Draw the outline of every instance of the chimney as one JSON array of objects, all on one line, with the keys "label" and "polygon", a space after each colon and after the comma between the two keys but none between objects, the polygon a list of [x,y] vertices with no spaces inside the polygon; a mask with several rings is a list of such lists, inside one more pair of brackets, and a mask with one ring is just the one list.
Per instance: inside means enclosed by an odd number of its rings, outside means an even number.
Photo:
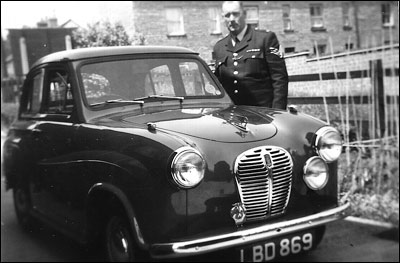
[{"label": "chimney", "polygon": [[58,19],[55,17],[51,18],[49,18],[48,21],[48,26],[52,28],[57,27],[58,27]]},{"label": "chimney", "polygon": [[40,28],[44,28],[48,27],[48,22],[42,19],[40,22],[37,22],[37,27]]}]

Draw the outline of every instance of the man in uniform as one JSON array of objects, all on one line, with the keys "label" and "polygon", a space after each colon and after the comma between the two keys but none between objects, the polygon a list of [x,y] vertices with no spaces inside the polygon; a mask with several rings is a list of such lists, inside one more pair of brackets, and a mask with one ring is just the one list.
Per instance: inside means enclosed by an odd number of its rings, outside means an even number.
[{"label": "man in uniform", "polygon": [[215,74],[236,105],[249,105],[262,106],[281,109],[286,109],[287,104],[288,86],[288,76],[285,62],[283,56],[279,50],[279,43],[275,33],[267,31],[253,29],[245,23],[246,14],[240,1],[225,1],[222,6],[222,10],[226,25],[230,33],[224,38],[216,43],[213,50],[213,56],[215,60]]}]

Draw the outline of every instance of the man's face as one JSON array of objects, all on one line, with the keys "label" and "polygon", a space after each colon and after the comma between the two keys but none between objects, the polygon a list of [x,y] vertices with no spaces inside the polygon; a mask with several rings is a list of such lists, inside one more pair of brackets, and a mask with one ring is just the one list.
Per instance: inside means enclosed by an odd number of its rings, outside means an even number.
[{"label": "man's face", "polygon": [[245,18],[246,18],[245,14],[243,10],[241,10],[240,5],[238,2],[228,2],[223,4],[222,8],[222,12],[224,17],[225,23],[228,29],[232,34],[236,35],[240,33],[243,29],[245,26]]}]

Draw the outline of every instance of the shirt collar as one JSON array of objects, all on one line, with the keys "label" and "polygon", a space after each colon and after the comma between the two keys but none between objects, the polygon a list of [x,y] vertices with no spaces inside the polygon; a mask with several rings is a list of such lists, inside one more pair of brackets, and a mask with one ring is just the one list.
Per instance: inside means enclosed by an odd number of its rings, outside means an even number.
[{"label": "shirt collar", "polygon": [[247,23],[244,28],[237,36],[237,39],[238,37],[239,41],[243,41],[242,40],[246,32],[248,25],[247,27]]},{"label": "shirt collar", "polygon": [[[239,40],[239,41],[243,41],[242,40],[247,30],[247,26],[248,28],[247,24],[246,24],[242,31],[236,36]],[[234,47],[236,43],[235,42],[233,38],[232,37],[232,41],[231,39],[233,45]]]}]

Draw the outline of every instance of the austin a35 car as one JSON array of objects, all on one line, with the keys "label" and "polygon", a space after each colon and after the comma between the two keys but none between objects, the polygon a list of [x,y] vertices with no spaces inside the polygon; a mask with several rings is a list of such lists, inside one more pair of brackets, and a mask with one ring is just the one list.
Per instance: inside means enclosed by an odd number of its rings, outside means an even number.
[{"label": "austin a35 car", "polygon": [[269,261],[312,250],[323,239],[325,224],[346,217],[350,204],[338,200],[338,162],[342,149],[341,134],[325,122],[302,113],[291,107],[287,110],[248,106],[234,105],[206,63],[194,51],[179,47],[131,46],[78,49],[58,52],[45,56],[32,66],[23,86],[18,117],[10,128],[4,146],[4,168],[7,189],[12,189],[18,222],[26,229],[45,223],[82,244],[95,247],[104,247],[93,251],[103,254],[109,261],[164,260],[220,254],[237,261]]}]

